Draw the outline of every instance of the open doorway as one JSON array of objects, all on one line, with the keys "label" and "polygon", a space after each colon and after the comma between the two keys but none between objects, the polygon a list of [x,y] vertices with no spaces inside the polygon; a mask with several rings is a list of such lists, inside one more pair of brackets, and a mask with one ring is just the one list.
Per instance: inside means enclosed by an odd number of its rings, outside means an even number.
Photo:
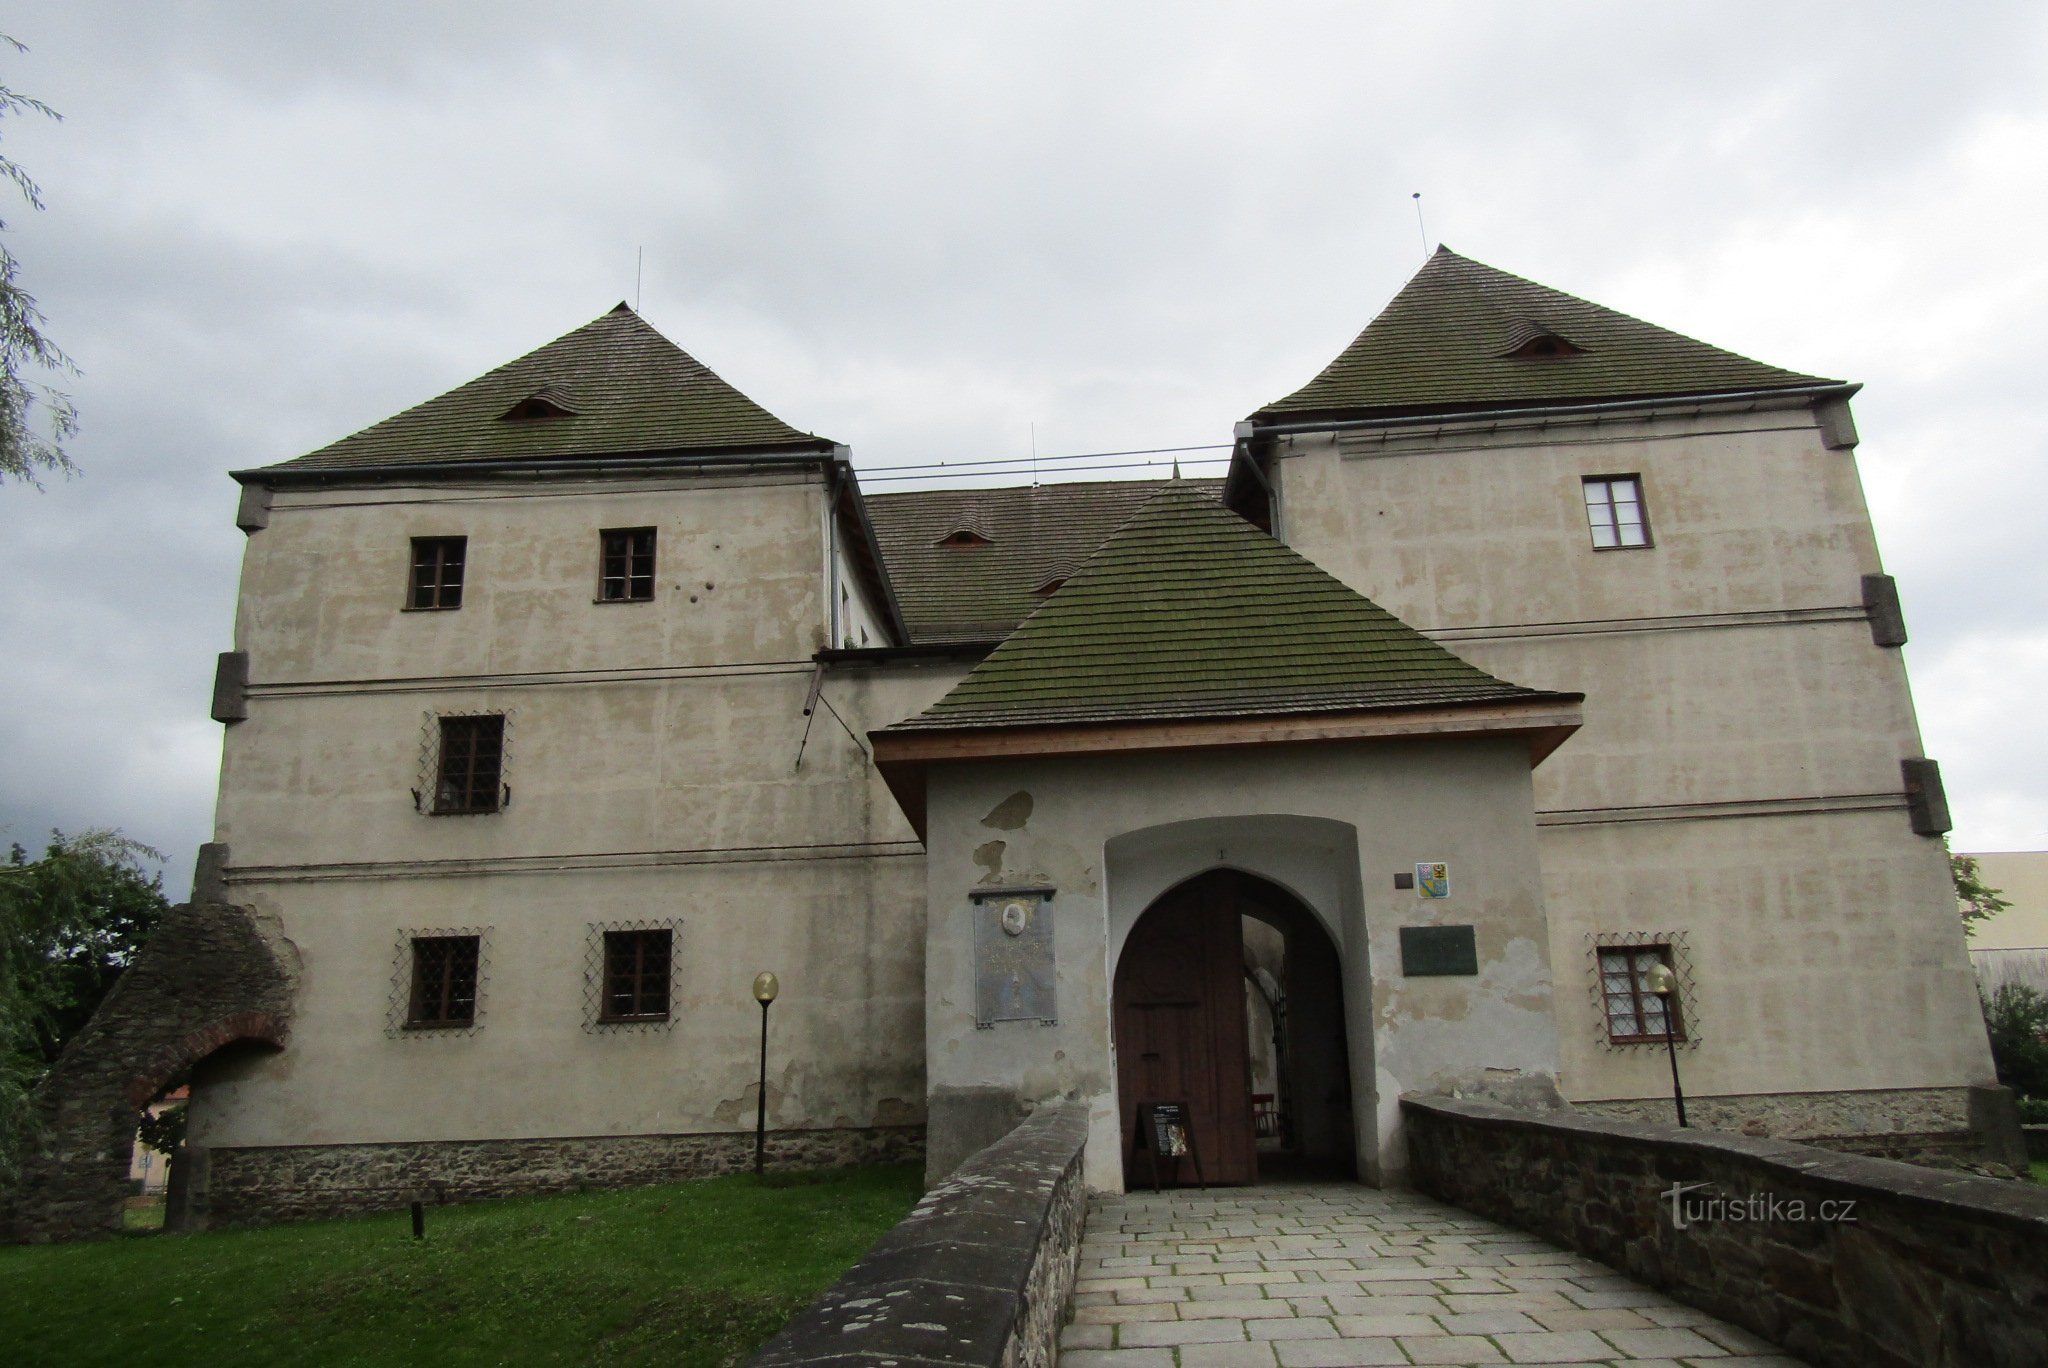
[{"label": "open doorway", "polygon": [[[1161,1180],[1189,1185],[1198,1175],[1211,1184],[1234,1185],[1281,1177],[1353,1175],[1354,1169],[1350,1091],[1339,955],[1315,915],[1278,884],[1237,870],[1218,869],[1185,881],[1158,897],[1133,927],[1118,962],[1112,992],[1126,1186],[1149,1186],[1154,1162],[1162,1158]],[[1192,1141],[1190,1154],[1161,1156],[1155,1133],[1141,1134],[1141,1118],[1160,1106],[1184,1110]]]}]

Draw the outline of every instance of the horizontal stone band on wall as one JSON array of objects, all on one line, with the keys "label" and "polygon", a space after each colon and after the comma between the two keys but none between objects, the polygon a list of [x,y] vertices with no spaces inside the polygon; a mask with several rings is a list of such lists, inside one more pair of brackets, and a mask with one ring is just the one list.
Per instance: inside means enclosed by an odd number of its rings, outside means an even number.
[{"label": "horizontal stone band on wall", "polygon": [[750,1360],[751,1368],[794,1368],[798,1365],[900,1362],[998,1368],[1048,1368],[1056,1359],[1056,1335],[1075,1276],[1086,1199],[1081,1159],[1087,1135],[1087,1104],[1063,1101],[1037,1110],[1002,1139],[980,1151],[935,1188],[851,1270]]},{"label": "horizontal stone band on wall", "polygon": [[1801,1144],[1560,1113],[1533,1114],[1460,1099],[1403,1097],[1413,1182],[1437,1198],[1554,1240],[1766,1337],[1816,1364],[1858,1368],[2035,1368],[2048,1361],[2048,1189],[1830,1152]]},{"label": "horizontal stone band on wall", "polygon": [[[263,1224],[401,1208],[415,1200],[440,1203],[674,1182],[746,1171],[753,1163],[754,1132],[261,1147],[187,1147],[179,1161],[186,1166],[192,1229]],[[769,1131],[766,1142],[767,1164],[777,1170],[827,1168],[922,1159],[922,1126]]]}]

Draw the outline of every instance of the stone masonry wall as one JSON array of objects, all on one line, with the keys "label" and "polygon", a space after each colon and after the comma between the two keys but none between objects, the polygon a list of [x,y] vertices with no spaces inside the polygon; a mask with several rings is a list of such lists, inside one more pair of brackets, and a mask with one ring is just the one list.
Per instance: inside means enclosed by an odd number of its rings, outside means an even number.
[{"label": "stone masonry wall", "polygon": [[1082,1167],[1088,1120],[1085,1103],[1063,1102],[1041,1107],[1003,1138],[976,1154],[935,1188],[851,1270],[751,1359],[751,1368],[797,1368],[801,1365],[895,1362],[980,1368],[1051,1368],[1057,1359],[1056,1338],[1077,1268],[1086,1197]]},{"label": "stone masonry wall", "polygon": [[0,1238],[35,1242],[86,1238],[119,1233],[135,1132],[141,1111],[194,1063],[224,1045],[246,1040],[281,1048],[289,1027],[292,990],[291,947],[244,908],[197,900],[172,909],[37,1090],[35,1102],[39,1133],[14,1193],[0,1195]]},{"label": "stone masonry wall", "polygon": [[1855,1368],[2034,1368],[2048,1361],[2048,1189],[1841,1154],[1795,1143],[1562,1113],[1530,1114],[1470,1101],[1410,1096],[1403,1099],[1414,1183],[1437,1198],[1550,1238],[1774,1341],[1816,1364]]},{"label": "stone masonry wall", "polygon": [[[439,1204],[513,1196],[673,1182],[745,1171],[753,1164],[754,1132],[470,1141],[187,1149],[183,1159],[191,1229],[219,1228],[338,1216],[403,1207],[416,1200]],[[776,1170],[827,1168],[920,1160],[924,1149],[921,1126],[770,1131],[766,1138],[766,1164]]]},{"label": "stone masonry wall", "polygon": [[[1970,1107],[1967,1087],[1743,1095],[1687,1095],[1688,1119],[1697,1127],[1820,1144],[1825,1139],[1890,1135],[1968,1135],[1970,1126]],[[1580,1101],[1572,1105],[1579,1112],[1653,1124],[1668,1124],[1675,1114],[1669,1094],[1651,1098]]]}]

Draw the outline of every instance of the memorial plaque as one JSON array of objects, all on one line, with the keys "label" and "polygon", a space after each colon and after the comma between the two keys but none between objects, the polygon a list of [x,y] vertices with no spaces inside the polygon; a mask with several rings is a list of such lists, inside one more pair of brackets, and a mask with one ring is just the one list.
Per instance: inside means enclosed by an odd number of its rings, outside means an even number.
[{"label": "memorial plaque", "polygon": [[1403,975],[1408,977],[1477,975],[1478,971],[1475,931],[1470,925],[1410,926],[1399,928]]},{"label": "memorial plaque", "polygon": [[975,895],[974,916],[977,1027],[986,1029],[1002,1021],[1029,1021],[1057,1024],[1056,981],[1052,913],[1046,893],[1039,891]]}]

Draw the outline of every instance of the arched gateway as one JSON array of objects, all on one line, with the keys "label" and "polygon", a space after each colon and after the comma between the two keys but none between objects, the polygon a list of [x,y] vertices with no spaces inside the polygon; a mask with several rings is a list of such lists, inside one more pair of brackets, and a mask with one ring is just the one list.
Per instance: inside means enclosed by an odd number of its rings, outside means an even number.
[{"label": "arched gateway", "polygon": [[[1579,726],[1578,696],[1517,687],[1458,658],[1191,487],[1174,486],[1143,505],[1048,601],[935,705],[871,735],[875,763],[926,845],[925,1018],[929,1176],[936,1178],[1006,1129],[1017,1111],[1057,1097],[1090,1101],[1089,1186],[1114,1191],[1144,1176],[1126,1167],[1137,1093],[1201,1109],[1196,1138],[1222,1181],[1252,1182],[1267,1150],[1354,1161],[1368,1182],[1398,1182],[1406,1162],[1398,1100],[1403,1091],[1452,1088],[1475,1075],[1551,1085],[1558,1056],[1530,769]],[[1317,965],[1327,992],[1283,994],[1298,1009],[1319,1001],[1326,1027],[1305,1031],[1305,1010],[1286,1010],[1269,1088],[1247,1086],[1254,1058],[1243,934],[1244,920],[1298,923],[1297,962]],[[1405,946],[1417,931],[1466,949],[1453,965],[1408,964]],[[1245,869],[1312,875],[1315,915]],[[1452,871],[1440,898],[1412,880],[1423,863]],[[1299,1077],[1312,1052],[1324,1071],[1313,1083]]]},{"label": "arched gateway", "polygon": [[1351,1101],[1339,954],[1313,913],[1282,887],[1250,873],[1219,868],[1183,882],[1156,899],[1125,940],[1113,980],[1112,1009],[1125,1185],[1137,1188],[1153,1176],[1138,1133],[1141,1108],[1161,1103],[1186,1105],[1205,1179],[1220,1185],[1248,1184],[1279,1172],[1352,1173]]}]

